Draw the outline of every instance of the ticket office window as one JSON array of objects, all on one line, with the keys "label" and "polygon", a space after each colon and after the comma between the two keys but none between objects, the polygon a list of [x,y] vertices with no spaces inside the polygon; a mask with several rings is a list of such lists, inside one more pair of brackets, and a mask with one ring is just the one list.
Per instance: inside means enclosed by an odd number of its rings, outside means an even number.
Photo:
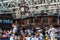
[{"label": "ticket office window", "polygon": [[57,24],[57,18],[52,18],[52,22],[53,24]]},{"label": "ticket office window", "polygon": [[43,18],[42,21],[43,19],[42,23],[45,24],[43,23],[48,23],[48,18]]},{"label": "ticket office window", "polygon": [[36,20],[35,18],[35,23],[38,23],[39,21],[38,17]]},{"label": "ticket office window", "polygon": [[29,23],[33,23],[33,19],[29,19]]},{"label": "ticket office window", "polygon": [[26,25],[27,24],[27,20],[22,20],[21,23],[22,25]]},{"label": "ticket office window", "polygon": [[21,23],[21,25],[24,25],[24,20],[22,20]]}]

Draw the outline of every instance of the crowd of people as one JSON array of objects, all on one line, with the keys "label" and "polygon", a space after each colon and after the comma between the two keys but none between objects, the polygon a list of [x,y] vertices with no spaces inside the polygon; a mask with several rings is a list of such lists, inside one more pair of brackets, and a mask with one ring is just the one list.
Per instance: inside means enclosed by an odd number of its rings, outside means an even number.
[{"label": "crowd of people", "polygon": [[14,28],[10,30],[4,30],[0,29],[0,40],[27,40],[26,37],[37,38],[39,38],[39,40],[50,40],[48,39],[52,40],[56,40],[54,39],[59,40],[60,40],[60,27],[56,28],[55,29],[53,25],[50,25],[50,28],[42,27],[38,29],[37,30],[34,26],[34,28],[30,27],[24,28],[23,27],[19,27],[19,25],[14,23],[12,26]]}]

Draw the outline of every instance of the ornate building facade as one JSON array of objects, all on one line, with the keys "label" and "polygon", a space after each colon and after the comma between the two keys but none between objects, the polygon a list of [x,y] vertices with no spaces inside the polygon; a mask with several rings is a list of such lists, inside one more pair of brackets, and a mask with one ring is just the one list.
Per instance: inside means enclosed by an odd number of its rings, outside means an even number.
[{"label": "ornate building facade", "polygon": [[12,15],[14,19],[22,19],[20,21],[20,25],[24,27],[25,26],[34,26],[39,27],[45,25],[43,26],[48,26],[52,24],[54,25],[58,25],[59,27],[60,23],[60,18],[59,20],[60,16],[59,18],[60,12],[60,0],[2,0],[4,1],[0,1],[0,14],[11,14]]},{"label": "ornate building facade", "polygon": [[[22,13],[22,15],[21,15],[22,16],[21,18],[23,18],[21,19],[21,26],[33,26],[33,27],[36,26],[36,27],[46,26],[47,27],[47,26],[50,26],[52,23],[54,26],[59,26],[60,25],[60,19],[59,19],[59,15],[60,15],[60,0],[24,0],[25,4],[27,5],[28,8],[28,12],[27,13],[23,11],[24,9],[22,10],[24,13]],[[23,15],[23,16],[22,15]]]}]

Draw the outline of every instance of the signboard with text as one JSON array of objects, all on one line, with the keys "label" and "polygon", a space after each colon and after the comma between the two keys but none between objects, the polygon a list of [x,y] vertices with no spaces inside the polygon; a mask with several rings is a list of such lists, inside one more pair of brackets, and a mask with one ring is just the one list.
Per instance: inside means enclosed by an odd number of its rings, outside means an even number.
[{"label": "signboard with text", "polygon": [[7,20],[3,19],[5,20],[0,19],[0,24],[12,24],[13,22],[13,20],[9,20],[5,19]]}]

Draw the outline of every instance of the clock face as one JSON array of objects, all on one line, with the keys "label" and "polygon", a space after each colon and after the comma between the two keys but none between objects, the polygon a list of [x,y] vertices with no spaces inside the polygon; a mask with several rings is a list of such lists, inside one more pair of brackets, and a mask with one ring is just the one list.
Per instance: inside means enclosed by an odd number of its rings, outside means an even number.
[{"label": "clock face", "polygon": [[21,9],[22,13],[24,11],[24,7],[22,7]]}]

